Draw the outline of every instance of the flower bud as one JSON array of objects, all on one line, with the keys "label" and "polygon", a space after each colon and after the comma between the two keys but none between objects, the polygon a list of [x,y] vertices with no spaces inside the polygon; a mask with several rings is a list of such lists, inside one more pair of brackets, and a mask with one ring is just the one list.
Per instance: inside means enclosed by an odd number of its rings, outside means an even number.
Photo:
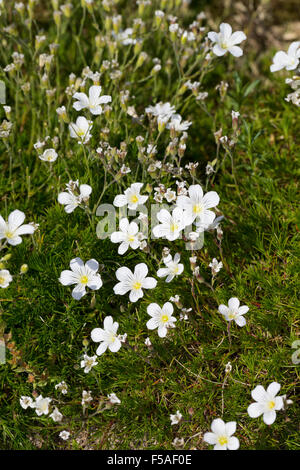
[{"label": "flower bud", "polygon": [[28,270],[28,266],[27,264],[23,264],[20,269],[20,274],[26,274]]}]

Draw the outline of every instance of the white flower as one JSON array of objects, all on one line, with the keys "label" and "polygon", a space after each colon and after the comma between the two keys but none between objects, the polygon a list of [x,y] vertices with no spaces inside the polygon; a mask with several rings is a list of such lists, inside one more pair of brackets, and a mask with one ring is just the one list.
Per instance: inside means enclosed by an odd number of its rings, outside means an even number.
[{"label": "white flower", "polygon": [[112,393],[108,395],[108,398],[111,404],[121,404],[121,400],[117,397],[115,393]]},{"label": "white flower", "polygon": [[133,249],[137,249],[140,245],[140,241],[138,237],[138,225],[134,222],[129,223],[128,218],[122,218],[119,225],[120,231],[112,233],[110,238],[113,243],[120,243],[118,250],[118,254],[122,255],[128,250],[129,246]]},{"label": "white flower", "polygon": [[270,71],[275,72],[280,70],[284,68],[287,70],[293,70],[297,68],[299,63],[300,55],[300,41],[296,41],[291,43],[288,49],[287,53],[283,51],[278,51],[273,58],[273,63],[270,67]]},{"label": "white flower", "polygon": [[82,395],[82,399],[81,403],[84,408],[86,405],[87,404],[93,400],[92,395],[91,397],[91,393],[92,392],[88,391],[83,390]]},{"label": "white flower", "polygon": [[235,44],[239,44],[246,39],[246,35],[241,31],[239,31],[232,33],[232,27],[227,23],[222,23],[220,26],[220,33],[210,31],[208,34],[208,38],[215,44],[213,48],[213,53],[218,56],[223,56],[228,50],[234,57],[239,57],[243,55],[243,50]]},{"label": "white flower", "polygon": [[169,102],[165,103],[160,102],[154,106],[150,106],[145,109],[146,113],[150,114],[154,116],[159,117],[163,119],[168,119],[175,114],[175,107],[171,106]]},{"label": "white flower", "polygon": [[163,277],[167,276],[166,281],[166,282],[170,282],[172,281],[174,277],[179,275],[183,272],[184,268],[183,264],[179,264],[180,258],[180,254],[176,253],[173,260],[171,255],[169,255],[163,259],[164,265],[165,263],[166,268],[160,268],[157,272],[157,276],[159,277]]},{"label": "white flower", "polygon": [[167,334],[167,328],[175,328],[174,322],[177,322],[176,318],[172,316],[174,310],[173,306],[170,302],[166,302],[162,308],[156,303],[151,303],[147,308],[147,313],[152,317],[147,323],[147,328],[151,330],[158,328],[158,333],[159,337],[164,338]]},{"label": "white flower", "polygon": [[67,394],[68,390],[68,387],[65,381],[63,381],[55,385],[55,389],[60,391],[63,394]]},{"label": "white flower", "polygon": [[232,421],[232,422],[225,423],[222,419],[219,418],[212,421],[211,428],[212,432],[208,432],[204,434],[203,438],[204,442],[214,445],[214,450],[237,450],[239,447],[239,440],[233,436],[236,430],[236,422]]},{"label": "white flower", "polygon": [[33,401],[31,397],[25,396],[21,396],[20,400],[20,404],[23,409],[27,409],[28,407],[33,408],[35,407],[35,403]]},{"label": "white flower", "polygon": [[170,415],[171,425],[177,424],[181,421],[182,417],[182,415],[179,411],[178,409],[176,413],[177,414],[172,415],[172,414]]},{"label": "white flower", "polygon": [[209,210],[219,204],[219,196],[215,191],[211,191],[203,195],[203,191],[200,185],[196,184],[197,185],[191,185],[188,190],[189,197],[185,195],[178,196],[177,201],[177,206],[183,209],[185,213],[186,223],[189,225],[195,221],[196,226],[197,226],[201,229],[205,229],[214,221],[215,217],[215,213]]},{"label": "white flower", "polygon": [[174,191],[169,188],[168,188],[164,195],[164,196],[168,203],[175,201],[177,196],[175,191]]},{"label": "white flower", "polygon": [[169,122],[166,126],[167,128],[171,130],[175,130],[177,132],[182,132],[188,130],[188,129],[192,123],[193,122],[186,121],[182,121],[182,117],[178,114],[174,114]]},{"label": "white flower", "polygon": [[214,277],[222,268],[223,266],[223,263],[218,261],[216,258],[213,258],[213,259],[209,265],[210,268],[211,266],[212,273]]},{"label": "white flower", "polygon": [[53,420],[55,422],[60,422],[62,420],[63,416],[59,411],[56,406],[55,408],[54,406],[54,408],[53,412],[49,415]]},{"label": "white flower", "polygon": [[146,196],[140,195],[140,191],[143,186],[143,183],[134,183],[129,186],[131,187],[126,189],[123,195],[118,195],[114,198],[113,205],[117,207],[122,207],[128,205],[129,210],[136,210],[138,206],[144,204],[147,200],[149,196]]},{"label": "white flower", "polygon": [[276,417],[276,411],[277,411],[283,408],[283,398],[280,396],[276,396],[281,388],[280,384],[276,382],[272,382],[268,387],[266,391],[263,386],[259,385],[255,387],[255,388],[251,393],[252,398],[257,402],[250,404],[248,408],[248,413],[251,418],[256,418],[263,414],[263,420],[265,424],[270,425],[275,421]]},{"label": "white flower", "polygon": [[179,207],[176,207],[171,214],[165,209],[161,209],[157,214],[157,218],[161,224],[157,225],[153,229],[153,233],[156,238],[164,237],[170,241],[173,241],[179,238],[181,234],[181,232],[186,226],[184,214],[183,210]]},{"label": "white flower", "polygon": [[112,352],[117,352],[121,347],[121,342],[117,335],[118,326],[119,326],[118,322],[113,322],[112,316],[106,316],[104,320],[104,329],[98,328],[93,329],[91,333],[91,337],[94,342],[101,342],[95,353],[99,356],[103,354],[108,348]]},{"label": "white flower", "polygon": [[5,270],[0,270],[0,286],[1,288],[5,288],[9,286],[9,284],[12,280],[12,277],[8,270],[3,269]]},{"label": "white flower", "polygon": [[92,187],[86,184],[81,184],[78,189],[79,189],[79,195],[76,195],[69,185],[67,185],[68,191],[59,193],[58,198],[58,203],[65,205],[65,212],[70,213],[74,211],[76,207],[78,207],[82,202],[86,203],[88,200],[92,191]]},{"label": "white flower", "polygon": [[53,399],[47,398],[43,398],[41,394],[40,396],[36,398],[35,405],[34,407],[37,415],[40,416],[44,414],[45,415],[47,415],[49,412],[49,405],[52,400]]},{"label": "white flower", "polygon": [[157,282],[154,278],[150,277],[146,277],[148,273],[148,268],[145,263],[141,263],[136,265],[134,269],[134,274],[130,269],[126,267],[120,267],[116,272],[116,277],[120,282],[114,286],[114,290],[115,294],[119,295],[123,295],[130,291],[129,298],[130,302],[135,302],[143,296],[143,289],[151,289],[156,287]]},{"label": "white flower", "polygon": [[78,257],[70,260],[70,266],[71,270],[64,270],[61,274],[59,280],[64,286],[76,284],[76,286],[72,292],[72,297],[77,300],[81,299],[86,293],[85,287],[88,287],[93,290],[98,290],[103,285],[102,280],[100,274],[97,273],[99,267],[99,263],[95,259],[91,259],[85,263]]},{"label": "white flower", "polygon": [[5,238],[9,244],[14,246],[19,244],[23,241],[20,235],[33,234],[35,230],[34,224],[26,224],[22,225],[25,219],[25,214],[19,210],[15,210],[9,215],[7,223],[0,214],[0,240]]},{"label": "white flower", "polygon": [[81,362],[81,368],[84,368],[84,372],[86,373],[90,372],[91,369],[99,363],[96,361],[97,357],[96,355],[90,357],[86,354],[84,354],[83,359]]},{"label": "white flower", "polygon": [[76,123],[70,123],[69,125],[70,137],[75,138],[79,141],[80,145],[81,143],[85,144],[89,141],[92,136],[91,137],[90,131],[92,127],[92,122],[87,120],[84,116],[79,116],[76,121]]},{"label": "white flower", "polygon": [[240,302],[238,298],[234,297],[229,299],[228,303],[228,307],[223,304],[221,304],[218,308],[219,312],[224,316],[225,320],[229,321],[230,323],[233,319],[234,320],[238,326],[243,327],[246,323],[246,319],[242,316],[245,314],[249,311],[249,307],[245,305],[241,306],[240,307]]},{"label": "white flower", "polygon": [[89,98],[85,93],[81,93],[77,92],[72,97],[77,100],[73,105],[76,111],[80,111],[85,108],[88,108],[93,115],[100,115],[102,112],[102,104],[106,104],[112,101],[111,96],[107,95],[100,96],[102,88],[101,86],[92,85],[89,90]]},{"label": "white flower", "polygon": [[57,159],[58,155],[56,151],[52,148],[45,150],[42,155],[39,155],[39,158],[44,161],[52,163],[53,162]]},{"label": "white flower", "polygon": [[65,430],[64,430],[59,433],[59,437],[64,440],[68,440],[70,435],[70,432],[69,432]]}]

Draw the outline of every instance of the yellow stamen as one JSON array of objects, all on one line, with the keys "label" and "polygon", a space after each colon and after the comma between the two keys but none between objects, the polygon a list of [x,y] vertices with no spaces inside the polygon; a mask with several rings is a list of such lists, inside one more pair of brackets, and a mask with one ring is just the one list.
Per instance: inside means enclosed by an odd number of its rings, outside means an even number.
[{"label": "yellow stamen", "polygon": [[271,411],[275,406],[275,402],[274,401],[270,401],[268,404],[268,407]]},{"label": "yellow stamen", "polygon": [[136,281],[133,285],[133,289],[138,290],[141,288],[142,284],[138,281]]},{"label": "yellow stamen", "polygon": [[138,197],[136,195],[132,195],[131,198],[131,202],[133,203],[137,203],[138,201]]},{"label": "yellow stamen", "polygon": [[228,443],[228,438],[225,436],[220,436],[218,439],[219,444],[222,446]]},{"label": "yellow stamen", "polygon": [[170,229],[172,233],[173,231],[173,233],[178,230],[179,226],[175,223],[174,223],[172,225],[171,223]]},{"label": "yellow stamen", "polygon": [[83,284],[87,284],[88,282],[88,277],[85,275],[80,278],[80,282]]},{"label": "yellow stamen", "polygon": [[0,277],[0,285],[3,285],[5,281],[5,278],[4,277]]},{"label": "yellow stamen", "polygon": [[161,320],[164,324],[165,323],[169,320],[168,315],[162,315]]},{"label": "yellow stamen", "polygon": [[193,211],[195,214],[199,214],[203,211],[203,207],[199,204],[195,204],[193,207]]},{"label": "yellow stamen", "polygon": [[8,231],[4,234],[7,236],[5,237],[9,239],[13,238],[13,232]]}]

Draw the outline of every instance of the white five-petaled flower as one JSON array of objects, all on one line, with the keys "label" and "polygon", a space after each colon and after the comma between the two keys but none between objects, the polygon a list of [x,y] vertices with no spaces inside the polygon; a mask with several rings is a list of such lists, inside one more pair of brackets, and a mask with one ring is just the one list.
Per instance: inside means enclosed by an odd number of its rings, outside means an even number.
[{"label": "white five-petaled flower", "polygon": [[112,316],[106,316],[104,320],[104,328],[97,328],[93,329],[91,333],[91,337],[94,342],[101,342],[96,351],[96,354],[99,356],[103,354],[108,348],[111,352],[117,352],[121,347],[121,342],[117,335],[118,326],[119,326],[118,322],[113,322]]},{"label": "white five-petaled flower", "polygon": [[140,244],[140,240],[138,236],[138,229],[139,231],[138,225],[134,222],[129,223],[128,218],[122,218],[119,225],[120,231],[114,232],[112,233],[110,238],[113,243],[120,243],[118,250],[119,255],[123,255],[127,251],[130,246],[133,250],[139,248]]},{"label": "white five-petaled flower", "polygon": [[59,437],[64,440],[68,440],[70,436],[70,432],[69,432],[65,430],[64,430],[59,433]]},{"label": "white five-petaled flower", "polygon": [[22,225],[25,219],[25,214],[19,210],[15,210],[9,215],[7,223],[0,214],[0,240],[5,238],[9,244],[14,246],[19,244],[23,241],[20,235],[33,234],[35,230],[34,224],[26,224]]},{"label": "white five-petaled flower", "polygon": [[248,408],[248,413],[251,418],[256,418],[263,414],[263,420],[265,424],[270,425],[275,421],[276,417],[276,411],[277,411],[283,408],[283,400],[281,396],[276,396],[281,388],[280,384],[276,382],[272,382],[268,387],[266,391],[263,386],[259,385],[255,387],[255,388],[251,393],[252,398],[257,402],[250,404]]},{"label": "white five-petaled flower", "polygon": [[81,403],[84,408],[85,408],[87,404],[93,400],[93,397],[91,395],[91,391],[89,391],[83,390],[82,393],[82,399]]},{"label": "white five-petaled flower", "polygon": [[20,400],[20,404],[23,409],[27,409],[28,407],[33,408],[35,408],[35,403],[34,403],[32,398],[27,396],[21,396]]},{"label": "white five-petaled flower", "polygon": [[291,43],[288,49],[287,53],[283,51],[278,51],[273,58],[273,63],[270,67],[270,72],[275,72],[280,70],[284,68],[287,70],[295,70],[298,66],[300,58],[300,41],[296,41]]},{"label": "white five-petaled flower", "polygon": [[188,226],[194,222],[199,229],[203,230],[212,224],[216,216],[214,212],[208,209],[216,207],[219,203],[219,196],[215,191],[211,191],[203,195],[203,191],[200,185],[196,184],[189,187],[188,192],[189,196],[184,195],[178,196],[177,201],[177,206],[184,210],[185,221]]},{"label": "white five-petaled flower", "polygon": [[177,424],[181,421],[182,417],[182,415],[179,411],[178,409],[176,412],[176,414],[172,415],[172,414],[170,415],[171,425],[173,425]]},{"label": "white five-petaled flower", "polygon": [[103,285],[101,277],[97,272],[99,268],[99,263],[95,259],[91,259],[85,263],[78,257],[70,260],[70,266],[71,270],[64,270],[61,274],[59,280],[64,286],[76,284],[76,286],[72,292],[72,297],[77,300],[81,299],[86,293],[86,286],[93,290],[99,289]]},{"label": "white five-petaled flower", "polygon": [[184,268],[183,264],[179,263],[180,259],[180,254],[176,253],[173,260],[171,255],[170,254],[166,257],[162,259],[166,267],[164,268],[160,268],[157,272],[157,276],[159,277],[163,277],[167,276],[166,281],[166,282],[170,282],[172,281],[174,277],[179,275],[183,272]]},{"label": "white five-petaled flower", "polygon": [[190,126],[191,126],[192,122],[186,121],[182,121],[182,117],[178,114],[174,114],[166,126],[168,129],[173,130],[177,132],[180,132],[187,131]]},{"label": "white five-petaled flower", "polygon": [[68,386],[65,381],[63,381],[55,385],[55,389],[59,391],[63,394],[67,394],[68,390]]},{"label": "white five-petaled flower", "polygon": [[42,414],[47,415],[49,412],[49,405],[52,400],[53,399],[47,398],[43,398],[43,396],[41,395],[36,398],[36,400],[34,406],[36,413],[39,416],[44,415]]},{"label": "white five-petaled flower", "polygon": [[151,289],[156,287],[157,282],[154,278],[150,277],[146,277],[148,273],[148,268],[145,263],[141,263],[136,265],[133,273],[129,268],[125,267],[120,267],[116,272],[116,277],[120,282],[114,286],[114,290],[115,294],[119,295],[123,295],[130,291],[129,298],[130,302],[135,302],[140,299],[143,295],[143,289]]},{"label": "white five-petaled flower", "polygon": [[56,151],[52,148],[48,149],[47,149],[42,153],[44,154],[39,155],[39,158],[44,161],[51,163],[55,161],[57,159],[58,155]]},{"label": "white five-petaled flower", "polygon": [[233,436],[236,430],[236,422],[232,421],[232,422],[225,423],[222,419],[218,418],[212,421],[211,428],[212,432],[208,432],[203,435],[203,440],[209,444],[214,445],[214,450],[237,450],[239,447],[239,440]]},{"label": "white five-petaled flower", "polygon": [[62,420],[63,416],[59,411],[56,406],[55,408],[54,406],[54,408],[53,412],[49,415],[53,420],[55,422],[60,422]]},{"label": "white five-petaled flower", "polygon": [[76,123],[70,123],[69,126],[70,136],[73,138],[77,139],[79,144],[85,144],[89,141],[92,136],[90,132],[90,131],[92,127],[92,121],[88,121],[84,116],[79,116],[76,121]]},{"label": "white five-petaled flower", "polygon": [[0,270],[0,288],[4,288],[8,287],[10,282],[12,281],[12,277],[9,271],[5,269],[4,270]]},{"label": "white five-petaled flower", "polygon": [[241,327],[245,325],[246,321],[243,315],[247,313],[249,311],[249,307],[245,305],[241,306],[240,307],[240,302],[238,298],[234,297],[229,299],[228,304],[228,308],[226,305],[222,304],[218,307],[219,312],[224,316],[225,320],[229,321],[230,323],[233,319],[235,321],[237,325]]},{"label": "white five-petaled flower", "polygon": [[183,229],[184,229],[186,225],[186,221],[184,211],[179,207],[177,207],[173,210],[172,214],[165,209],[161,209],[157,214],[157,218],[160,223],[153,228],[153,233],[155,237],[160,238],[165,237],[168,241],[173,241],[179,238]]},{"label": "white five-petaled flower", "polygon": [[174,115],[176,111],[174,106],[171,106],[169,102],[165,103],[159,102],[154,106],[150,106],[145,109],[146,113],[153,115],[153,116],[168,120],[169,119]]},{"label": "white five-petaled flower", "polygon": [[224,264],[220,261],[219,263],[218,260],[215,258],[214,257],[210,263],[209,264],[210,269],[211,267],[212,275],[214,276],[222,269],[223,265]]},{"label": "white five-petaled flower", "polygon": [[84,368],[84,372],[86,373],[90,372],[91,369],[98,364],[96,355],[90,357],[86,354],[84,354],[83,359],[81,362],[81,368]]},{"label": "white five-petaled flower", "polygon": [[143,187],[143,183],[133,183],[130,187],[125,190],[124,194],[120,195],[118,195],[114,198],[113,205],[117,207],[122,207],[128,205],[129,210],[135,210],[140,205],[144,204],[147,200],[149,196],[141,195],[140,194],[141,188]]},{"label": "white five-petaled flower", "polygon": [[241,31],[239,31],[232,33],[232,27],[227,23],[221,23],[219,33],[210,31],[208,34],[208,38],[215,44],[213,48],[213,53],[218,56],[223,56],[228,50],[234,57],[239,57],[243,55],[243,50],[236,44],[239,44],[246,39],[246,35]]},{"label": "white five-petaled flower", "polygon": [[74,211],[76,207],[78,207],[82,202],[86,203],[88,200],[92,191],[92,187],[86,184],[81,184],[78,189],[79,193],[78,195],[74,193],[69,184],[67,185],[68,191],[59,193],[58,198],[58,203],[65,205],[65,212],[70,213]]},{"label": "white five-petaled flower", "polygon": [[119,399],[115,393],[112,393],[108,395],[109,402],[112,404],[121,404],[121,400]]},{"label": "white five-petaled flower", "polygon": [[102,112],[102,104],[106,104],[112,101],[111,95],[104,95],[100,96],[101,94],[102,87],[94,85],[89,88],[89,97],[84,93],[80,92],[76,92],[73,96],[74,100],[75,99],[79,101],[74,102],[73,106],[76,111],[80,111],[85,108],[88,108],[93,115],[100,115]]},{"label": "white five-petaled flower", "polygon": [[151,303],[147,308],[147,313],[152,317],[147,323],[147,328],[151,330],[158,329],[158,333],[159,337],[164,338],[167,334],[167,329],[175,327],[174,323],[177,321],[175,317],[172,316],[174,310],[173,306],[170,302],[166,302],[162,308],[156,303]]}]

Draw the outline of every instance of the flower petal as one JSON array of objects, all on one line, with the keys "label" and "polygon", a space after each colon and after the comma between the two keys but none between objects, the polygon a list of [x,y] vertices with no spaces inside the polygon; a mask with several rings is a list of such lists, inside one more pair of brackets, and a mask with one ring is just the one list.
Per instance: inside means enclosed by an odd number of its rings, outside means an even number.
[{"label": "flower petal", "polygon": [[264,406],[259,403],[253,403],[249,405],[247,411],[250,417],[252,418],[256,418],[260,416],[264,411]]}]

